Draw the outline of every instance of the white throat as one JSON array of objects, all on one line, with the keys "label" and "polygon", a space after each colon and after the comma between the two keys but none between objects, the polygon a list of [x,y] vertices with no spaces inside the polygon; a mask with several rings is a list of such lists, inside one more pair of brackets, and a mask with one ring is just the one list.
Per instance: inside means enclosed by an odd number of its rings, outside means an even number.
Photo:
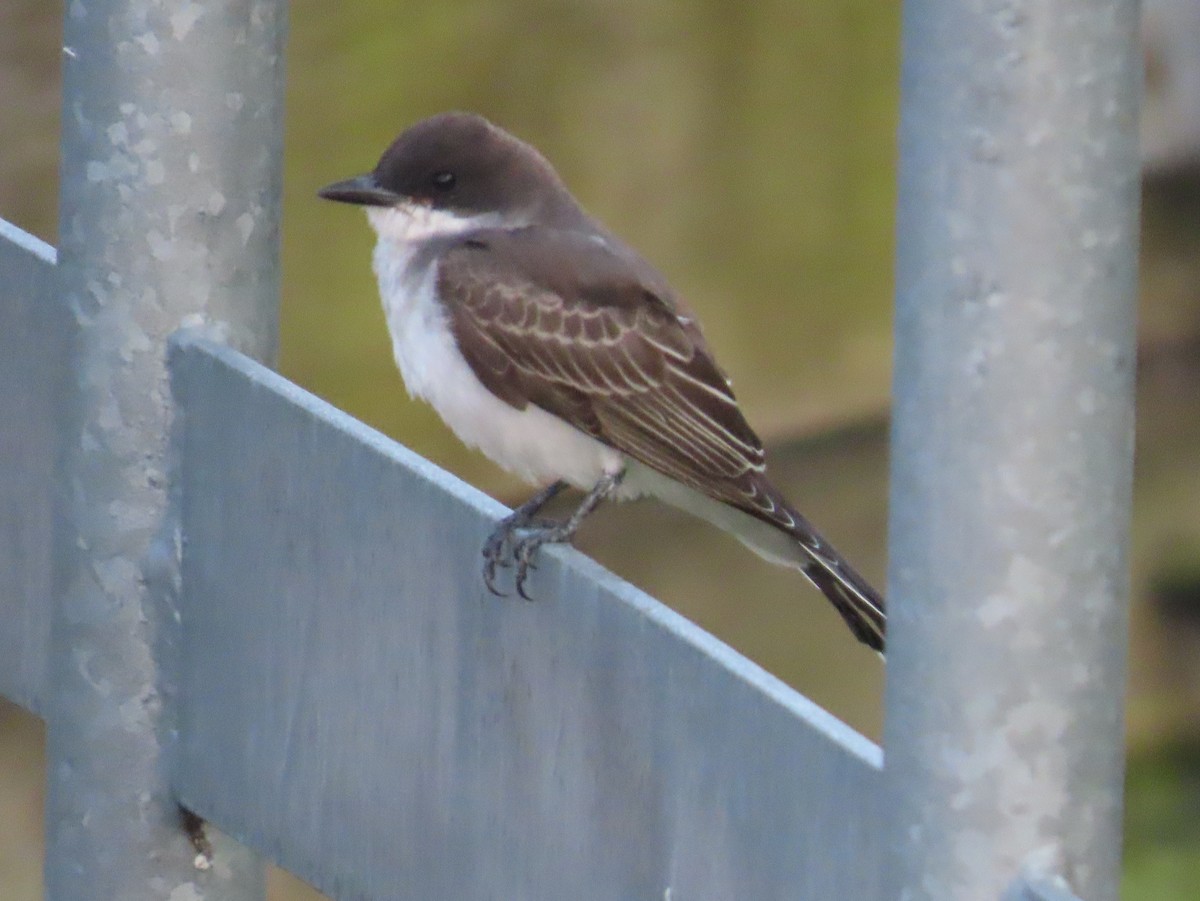
[{"label": "white throat", "polygon": [[512,227],[512,223],[505,221],[499,213],[486,213],[471,215],[462,215],[423,204],[404,202],[392,207],[366,207],[368,222],[381,240],[400,245],[420,242],[431,239],[451,237],[475,230],[503,225]]},{"label": "white throat", "polygon": [[465,216],[419,203],[403,202],[391,207],[369,207],[365,210],[369,222],[378,237],[373,256],[373,267],[377,278],[386,319],[394,340],[396,357],[410,393],[415,396],[426,396],[406,361],[415,355],[412,349],[405,351],[403,345],[412,345],[412,340],[401,342],[400,338],[415,327],[423,331],[438,325],[433,320],[442,316],[441,311],[433,301],[436,272],[436,256],[420,253],[426,243],[432,240],[450,238],[480,229],[499,226],[501,217],[493,213]]}]

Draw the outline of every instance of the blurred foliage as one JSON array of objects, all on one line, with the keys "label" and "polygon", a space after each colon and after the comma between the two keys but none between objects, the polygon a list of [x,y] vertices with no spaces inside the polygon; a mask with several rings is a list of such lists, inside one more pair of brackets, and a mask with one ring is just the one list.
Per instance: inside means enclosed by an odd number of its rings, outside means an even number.
[{"label": "blurred foliage", "polygon": [[1126,844],[1124,866],[1123,897],[1129,901],[1195,898],[1200,884],[1200,742],[1157,749],[1154,753],[1131,759],[1128,766],[1126,796]]}]

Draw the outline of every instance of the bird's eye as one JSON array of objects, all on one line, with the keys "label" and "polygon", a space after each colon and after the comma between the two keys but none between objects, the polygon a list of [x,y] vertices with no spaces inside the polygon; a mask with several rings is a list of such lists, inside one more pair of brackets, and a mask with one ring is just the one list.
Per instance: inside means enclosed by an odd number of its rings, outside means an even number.
[{"label": "bird's eye", "polygon": [[452,172],[443,170],[433,173],[431,180],[433,187],[442,192],[448,191],[454,187],[456,182],[456,175]]}]

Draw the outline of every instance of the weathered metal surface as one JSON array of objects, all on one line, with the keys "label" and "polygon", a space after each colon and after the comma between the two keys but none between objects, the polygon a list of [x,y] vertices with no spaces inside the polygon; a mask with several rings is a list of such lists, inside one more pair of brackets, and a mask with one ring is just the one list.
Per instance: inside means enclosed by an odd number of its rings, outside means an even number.
[{"label": "weathered metal surface", "polygon": [[224,340],[264,358],[274,354],[279,277],[278,248],[282,161],[284,3],[280,0],[216,0],[204,3],[147,4],[138,0],[74,0],[66,6],[63,45],[64,87],[58,276],[60,298],[73,317],[76,333],[62,422],[51,648],[43,710],[47,720],[46,891],[47,901],[262,897],[262,868],[246,851],[221,851],[212,869],[197,871],[168,786],[174,719],[175,591],[178,580],[178,525],[170,496],[169,432],[173,413],[166,369],[166,338],[183,323],[202,324]]},{"label": "weathered metal surface", "polygon": [[58,411],[61,407],[70,341],[69,317],[54,296],[55,249],[0,219],[0,693],[35,713],[41,713],[51,613],[52,502],[58,429]]},{"label": "weathered metal surface", "polygon": [[480,547],[502,510],[500,505],[264,369],[229,351],[185,337],[173,360],[174,383],[182,410],[183,583],[179,793],[201,814],[338,899],[733,899],[881,898],[877,860],[878,748],[715,640],[573,550],[546,551],[529,583],[536,602],[491,596],[482,585]]},{"label": "weathered metal surface", "polygon": [[1081,899],[1064,886],[1064,881],[1061,877],[1051,880],[1021,878],[1003,897],[1003,901],[1081,901]]},{"label": "weathered metal surface", "polygon": [[890,568],[891,623],[885,740],[892,854],[886,865],[898,897],[963,901],[996,898],[1025,871],[1062,876],[1077,896],[1102,901],[1116,899],[1119,885],[1129,528],[1133,438],[1134,327],[1138,192],[1137,103],[1139,87],[1138,4],[1132,0],[1058,0],[1052,3],[910,0],[905,4]]}]

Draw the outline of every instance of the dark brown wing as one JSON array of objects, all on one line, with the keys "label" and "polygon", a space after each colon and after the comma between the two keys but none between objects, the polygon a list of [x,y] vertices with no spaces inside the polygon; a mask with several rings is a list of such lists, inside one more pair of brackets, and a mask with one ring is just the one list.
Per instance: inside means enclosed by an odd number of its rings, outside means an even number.
[{"label": "dark brown wing", "polygon": [[774,500],[763,496],[756,477],[765,469],[762,444],[741,414],[727,379],[716,365],[691,317],[682,312],[656,273],[639,271],[638,262],[585,235],[532,228],[515,231],[481,231],[444,253],[439,266],[439,285],[459,348],[477,376],[495,394],[520,409],[531,402],[650,467],[715,498],[762,516],[772,508]]}]

